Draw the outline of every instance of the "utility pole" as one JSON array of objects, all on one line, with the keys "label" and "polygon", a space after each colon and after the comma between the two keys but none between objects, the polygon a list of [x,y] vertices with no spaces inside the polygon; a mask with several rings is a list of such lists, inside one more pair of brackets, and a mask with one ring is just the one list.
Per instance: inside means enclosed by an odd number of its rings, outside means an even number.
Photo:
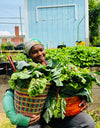
[{"label": "utility pole", "polygon": [[21,30],[22,40],[23,42],[23,34],[22,27],[22,23],[21,12],[21,7],[19,7],[20,17],[20,24]]}]

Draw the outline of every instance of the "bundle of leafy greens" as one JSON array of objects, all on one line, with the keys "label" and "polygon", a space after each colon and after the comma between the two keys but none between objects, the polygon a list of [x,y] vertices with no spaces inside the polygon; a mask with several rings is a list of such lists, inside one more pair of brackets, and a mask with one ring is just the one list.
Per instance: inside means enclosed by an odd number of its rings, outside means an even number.
[{"label": "bundle of leafy greens", "polygon": [[9,79],[9,84],[12,89],[16,89],[18,85],[21,88],[28,88],[28,92],[30,96],[36,96],[42,93],[46,87],[46,86],[48,83],[52,83],[52,84],[48,93],[48,96],[45,105],[46,110],[43,116],[46,122],[48,123],[51,119],[52,117],[56,118],[60,118],[64,119],[65,115],[64,116],[66,105],[66,101],[63,99],[65,98],[79,95],[82,96],[86,96],[88,102],[91,102],[90,94],[92,86],[96,83],[99,87],[100,86],[100,82],[96,79],[95,74],[92,72],[87,68],[81,69],[83,68],[76,67],[75,65],[68,63],[63,62],[65,61],[60,61],[56,59],[52,59],[48,64],[47,66],[39,64],[40,63],[37,64],[33,62],[29,63],[21,62],[17,65],[17,68],[18,70],[12,74],[10,81]]},{"label": "bundle of leafy greens", "polygon": [[[54,71],[51,77],[52,85],[49,91],[47,99],[45,105],[46,111],[43,116],[46,122],[48,123],[51,119],[52,117],[57,118],[59,118],[64,119],[65,115],[64,116],[66,105],[66,103],[64,99],[68,97],[77,96],[85,96],[87,97],[87,101],[90,102],[92,101],[91,96],[90,98],[91,90],[93,85],[96,84],[99,86],[100,86],[100,80],[99,82],[95,76],[96,75],[93,71],[92,73],[88,68],[85,68],[83,69],[72,64],[70,64],[59,62],[56,60],[56,65],[52,70]],[[55,63],[54,60],[49,63],[54,63]],[[52,65],[54,64],[50,64]]]},{"label": "bundle of leafy greens", "polygon": [[[55,65],[56,65],[56,61],[53,63],[46,66],[47,65],[43,65],[39,63],[31,62],[27,63],[24,61],[18,61],[17,64],[17,70],[11,75],[11,79],[8,82],[11,88],[15,90],[16,88],[17,90],[17,86],[21,88],[27,88],[28,90],[29,96],[36,96],[44,92],[45,89],[47,84],[51,82],[52,81],[56,81],[55,79],[59,78],[59,74],[56,75],[56,73],[54,69]],[[60,80],[58,79],[59,80],[55,83],[58,85],[60,84]]]},{"label": "bundle of leafy greens", "polygon": [[37,64],[33,62],[30,62],[28,65],[26,62],[22,61],[20,62],[18,62],[17,68],[18,70],[11,75],[11,79],[8,82],[10,86],[12,89],[16,89],[18,85],[21,88],[28,88],[29,97],[30,96],[36,96],[42,93],[43,93],[44,89],[45,91],[46,85],[46,84],[50,82],[51,78],[51,71],[48,69],[47,69],[45,65]]}]

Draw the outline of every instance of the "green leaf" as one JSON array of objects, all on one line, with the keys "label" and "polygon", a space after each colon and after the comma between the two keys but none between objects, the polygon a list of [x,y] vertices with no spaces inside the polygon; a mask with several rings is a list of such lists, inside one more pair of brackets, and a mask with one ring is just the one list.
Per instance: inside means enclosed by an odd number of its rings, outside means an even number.
[{"label": "green leaf", "polygon": [[28,92],[30,96],[36,96],[44,92],[45,88],[46,88],[47,80],[44,78],[37,78],[39,79],[32,78],[31,82],[29,83]]},{"label": "green leaf", "polygon": [[65,113],[66,106],[66,102],[63,97],[61,100],[61,118],[64,119],[65,117],[64,113]]},{"label": "green leaf", "polygon": [[34,71],[34,75],[35,73],[36,77],[39,77],[43,75],[44,74],[38,71]]},{"label": "green leaf", "polygon": [[56,86],[63,86],[63,83],[59,80],[61,79],[53,79],[55,80],[51,80],[55,82]]},{"label": "green leaf", "polygon": [[16,89],[16,84],[14,80],[12,79],[11,78],[8,82],[9,86],[13,89]]},{"label": "green leaf", "polygon": [[43,117],[45,119],[46,123],[49,123],[51,118],[53,117],[53,113],[52,109],[48,108],[44,114]]}]

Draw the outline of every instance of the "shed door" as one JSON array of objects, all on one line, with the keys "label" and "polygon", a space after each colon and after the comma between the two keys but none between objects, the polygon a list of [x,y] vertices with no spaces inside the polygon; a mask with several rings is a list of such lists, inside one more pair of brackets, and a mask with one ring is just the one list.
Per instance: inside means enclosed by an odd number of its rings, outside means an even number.
[{"label": "shed door", "polygon": [[64,42],[64,44],[69,45],[67,46],[74,45],[70,43],[75,43],[74,40],[76,35],[77,34],[72,31],[75,31],[76,27],[75,22],[77,18],[76,9],[76,5],[72,4],[74,5],[62,5],[52,6],[36,7],[36,20],[37,24],[40,29],[40,31],[39,35],[41,35],[43,40],[48,41],[48,40],[51,42],[47,42],[52,44],[49,44],[54,46],[52,47],[57,47],[57,44],[61,43],[59,42]]}]

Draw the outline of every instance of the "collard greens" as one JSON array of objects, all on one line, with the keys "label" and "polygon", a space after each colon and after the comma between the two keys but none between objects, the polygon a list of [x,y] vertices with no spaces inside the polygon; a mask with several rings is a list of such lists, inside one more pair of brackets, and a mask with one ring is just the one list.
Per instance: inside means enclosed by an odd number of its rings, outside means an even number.
[{"label": "collard greens", "polygon": [[[21,88],[28,88],[28,92],[30,96],[36,96],[40,94],[45,90],[47,83],[52,83],[52,84],[48,93],[48,96],[46,100],[45,106],[46,110],[43,116],[47,124],[54,115],[54,118],[60,118],[64,119],[65,116],[64,113],[66,105],[64,98],[80,95],[81,96],[86,96],[88,102],[91,102],[90,92],[93,85],[96,84],[99,86],[100,86],[100,81],[97,80],[95,76],[95,74],[100,74],[96,72],[95,73],[91,72],[88,68],[81,68],[74,65],[70,63],[65,63],[63,59],[63,61],[59,61],[59,59],[53,59],[51,60],[50,60],[47,66],[39,64],[37,64],[33,62],[27,64],[27,63],[23,61],[18,63],[17,68],[18,66],[18,70],[12,74],[10,81],[9,79],[9,84],[12,89],[16,89],[17,85],[18,86]],[[59,87],[58,95],[58,99],[57,96],[57,91]]]}]

